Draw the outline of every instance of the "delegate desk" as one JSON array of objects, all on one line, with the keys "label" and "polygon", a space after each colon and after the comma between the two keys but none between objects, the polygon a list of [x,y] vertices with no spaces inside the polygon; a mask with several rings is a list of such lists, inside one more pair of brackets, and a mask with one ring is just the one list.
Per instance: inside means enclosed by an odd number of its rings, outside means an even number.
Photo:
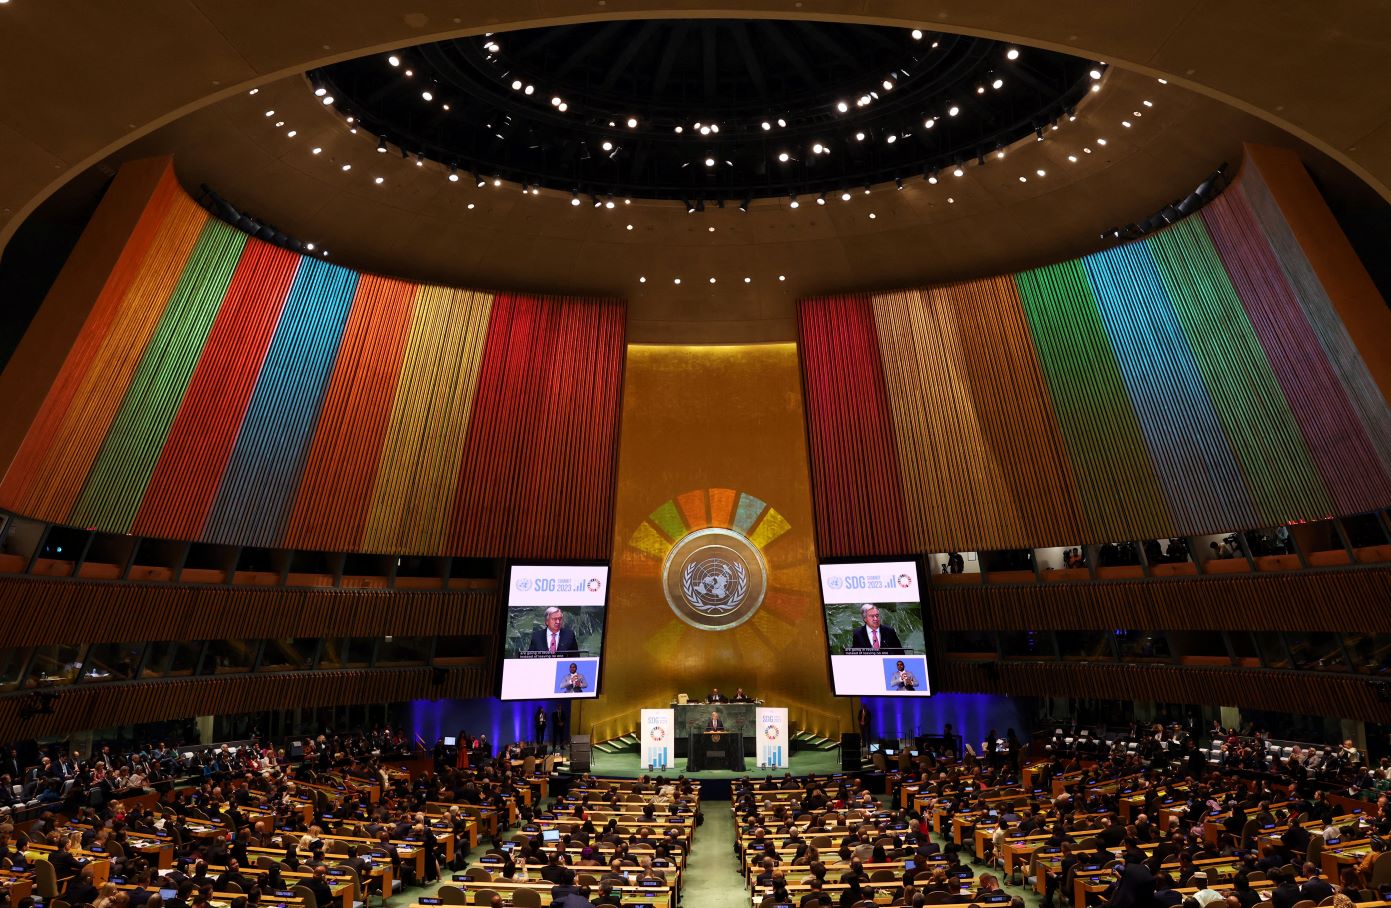
[{"label": "delegate desk", "polygon": [[745,770],[744,749],[744,740],[741,734],[732,731],[714,732],[694,729],[690,734],[688,752],[687,771],[699,771],[707,769],[721,769],[741,772]]},{"label": "delegate desk", "polygon": [[743,739],[744,752],[753,752],[754,744],[753,738],[756,732],[756,713],[758,706],[754,703],[729,703],[709,704],[698,702],[684,705],[673,703],[674,721],[674,732],[677,758],[690,757],[689,748],[693,733],[702,729],[708,722],[711,711],[718,712],[726,729]]}]

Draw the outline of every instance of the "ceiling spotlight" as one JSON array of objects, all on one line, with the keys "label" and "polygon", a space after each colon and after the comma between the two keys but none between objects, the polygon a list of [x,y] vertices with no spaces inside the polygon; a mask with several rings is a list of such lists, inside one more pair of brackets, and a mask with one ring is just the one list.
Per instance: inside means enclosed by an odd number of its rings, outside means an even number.
[{"label": "ceiling spotlight", "polygon": [[772,127],[771,122],[764,120],[761,124],[761,128],[765,131],[770,131]]},{"label": "ceiling spotlight", "polygon": [[776,122],[780,128],[785,128],[787,124],[784,118],[778,118]]},{"label": "ceiling spotlight", "polygon": [[868,213],[868,218],[872,220],[872,219],[876,219],[877,217],[876,213],[872,212]]},{"label": "ceiling spotlight", "polygon": [[887,91],[891,90],[895,87],[895,83],[891,79],[886,79],[881,83],[883,88]]},{"label": "ceiling spotlight", "polygon": [[685,200],[686,209],[688,214],[696,213],[696,206],[693,202],[689,200]]},{"label": "ceiling spotlight", "polygon": [[995,155],[997,159],[1004,159],[1006,155],[1005,149],[1001,146],[997,148]]},{"label": "ceiling spotlight", "polygon": [[779,282],[783,282],[786,280],[785,275],[780,275],[778,276],[778,280]]},{"label": "ceiling spotlight", "polygon": [[305,249],[309,251],[315,251],[315,244],[311,242],[305,244]]},{"label": "ceiling spotlight", "polygon": [[274,116],[275,112],[273,109],[270,109],[265,112],[265,116],[268,118]]},{"label": "ceiling spotlight", "polygon": [[710,130],[714,133],[718,134],[720,130],[719,124],[710,124]]},{"label": "ceiling spotlight", "polygon": [[581,203],[581,199],[580,201],[578,190],[572,190],[571,196],[572,196],[570,205],[578,207]]},{"label": "ceiling spotlight", "polygon": [[341,166],[341,170],[345,172],[350,171],[352,167],[351,163],[345,163]]},{"label": "ceiling spotlight", "polygon": [[790,158],[789,154],[786,152],[781,152],[778,156],[779,162],[784,163],[788,162]]},{"label": "ceiling spotlight", "polygon": [[1043,169],[1037,169],[1035,174],[1039,177],[1045,177],[1047,172]]},{"label": "ceiling spotlight", "polygon": [[[568,110],[568,104],[562,101],[558,106],[558,110],[563,113]],[[446,104],[446,110],[448,107]]]},{"label": "ceiling spotlight", "polygon": [[521,90],[523,87],[523,82],[520,80],[514,80],[511,84],[511,88],[514,90]]},{"label": "ceiling spotlight", "polygon": [[676,279],[675,277],[673,282],[676,286],[681,284],[681,280],[678,276]]},{"label": "ceiling spotlight", "polygon": [[902,177],[895,177],[895,188],[900,191],[904,189],[904,183]]},{"label": "ceiling spotlight", "polygon": [[626,124],[629,129],[638,127],[638,120],[634,117],[630,117],[626,120]]},{"label": "ceiling spotlight", "polygon": [[315,89],[314,94],[317,97],[322,97],[327,94],[327,89],[321,86]]},{"label": "ceiling spotlight", "polygon": [[1002,89],[1004,83],[1002,78],[997,78],[991,83],[991,87],[996,90]]},{"label": "ceiling spotlight", "polygon": [[428,102],[433,100],[433,94],[430,90],[422,91],[422,99]]},{"label": "ceiling spotlight", "polygon": [[615,203],[611,194],[605,199],[604,207],[611,210],[615,207]]},{"label": "ceiling spotlight", "polygon": [[1027,183],[1028,181],[1027,176],[1022,175],[1017,178],[1022,183]]},{"label": "ceiling spotlight", "polygon": [[1153,106],[1153,102],[1149,100],[1145,100],[1141,103],[1148,108]]},{"label": "ceiling spotlight", "polygon": [[1132,128],[1132,123],[1127,120],[1122,120],[1122,126],[1126,128]]},{"label": "ceiling spotlight", "polygon": [[744,278],[744,283],[748,284],[751,283],[752,279],[749,275]]},{"label": "ceiling spotlight", "polygon": [[817,198],[817,204],[823,206],[826,204],[826,193],[822,192]]},{"label": "ceiling spotlight", "polygon": [[952,172],[955,177],[961,177],[964,175],[964,171],[960,165],[957,165]]},{"label": "ceiling spotlight", "polygon": [[423,167],[425,160],[423,156],[423,152],[417,152],[416,159],[416,167]]},{"label": "ceiling spotlight", "polygon": [[850,201],[853,195],[848,191],[844,191],[841,195],[841,199],[846,202]]},{"label": "ceiling spotlight", "polygon": [[627,224],[626,226],[626,230],[630,231],[634,230],[634,225],[632,224]]},{"label": "ceiling spotlight", "polygon": [[1101,87],[1099,82],[1094,82],[1091,86],[1091,92],[1095,93],[1099,92]]},{"label": "ceiling spotlight", "polygon": [[680,125],[677,125],[674,129],[675,134],[680,134],[684,132],[684,128]]},{"label": "ceiling spotlight", "polygon": [[750,207],[752,200],[752,195],[746,195],[739,205],[739,210],[743,213],[747,213]]},{"label": "ceiling spotlight", "polygon": [[921,40],[923,36],[922,30],[918,29],[913,29],[911,32],[911,36],[913,40]]},{"label": "ceiling spotlight", "polygon": [[601,147],[604,152],[612,151],[614,146],[611,142],[606,140],[602,143]]},{"label": "ceiling spotlight", "polygon": [[934,169],[927,175],[927,182],[934,185],[938,183],[938,170]]},{"label": "ceiling spotlight", "polygon": [[1035,129],[1036,141],[1040,142],[1044,140],[1044,130],[1042,126],[1040,126]]},{"label": "ceiling spotlight", "polygon": [[897,139],[897,133],[890,133],[886,138],[886,142],[889,144],[894,144]]},{"label": "ceiling spotlight", "polygon": [[1072,163],[1076,163],[1079,159],[1074,155],[1068,155],[1068,161]]},{"label": "ceiling spotlight", "polygon": [[451,182],[459,182],[459,176],[457,170],[457,165],[452,165],[451,163],[448,179]]},{"label": "ceiling spotlight", "polygon": [[322,152],[322,148],[317,146],[310,150],[312,154],[317,155]]},{"label": "ceiling spotlight", "polygon": [[812,149],[813,153],[817,154],[821,154],[825,152],[825,148],[819,141],[813,145]]},{"label": "ceiling spotlight", "polygon": [[297,137],[297,130],[292,130],[287,132],[287,137],[292,138]]},{"label": "ceiling spotlight", "polygon": [[501,47],[495,42],[490,41],[484,45],[484,48],[491,53],[498,53]]},{"label": "ceiling spotlight", "polygon": [[1011,47],[1006,53],[1006,58],[1012,61],[1017,60],[1020,55],[1020,51],[1016,48]]},{"label": "ceiling spotlight", "polygon": [[1089,75],[1092,80],[1098,80],[1102,78],[1102,72],[1098,69],[1093,69],[1089,71]]},{"label": "ceiling spotlight", "polygon": [[399,67],[401,63],[400,59],[397,55],[393,54],[388,57],[388,63],[393,67]]},{"label": "ceiling spotlight", "polygon": [[258,88],[253,88],[247,93],[251,96],[258,94],[260,89]]},{"label": "ceiling spotlight", "polygon": [[406,69],[404,72],[405,76],[409,77],[413,77],[413,71],[410,69]]},{"label": "ceiling spotlight", "polygon": [[645,276],[640,276],[639,278],[639,282],[642,283],[646,283],[647,280]]},{"label": "ceiling spotlight", "polygon": [[842,100],[836,103],[836,108],[839,112],[844,113],[848,112],[849,106],[847,102]]},{"label": "ceiling spotlight", "polygon": [[386,136],[379,137],[379,142],[376,150],[379,153],[384,153],[387,151],[386,142]]},{"label": "ceiling spotlight", "polygon": [[500,176],[496,176],[493,178],[492,185],[495,187],[501,187],[503,182]]},{"label": "ceiling spotlight", "polygon": [[714,285],[717,281],[716,277],[710,277],[709,279],[709,283]]},{"label": "ceiling spotlight", "polygon": [[952,117],[956,117],[960,111],[959,107],[953,104],[948,110],[948,115]]},{"label": "ceiling spotlight", "polygon": [[986,90],[984,85],[977,87],[977,95],[984,94]]},{"label": "ceiling spotlight", "polygon": [[707,157],[704,162],[706,167],[714,167],[717,161],[712,157]]},{"label": "ceiling spotlight", "polygon": [[562,103],[562,99],[558,96],[553,96],[551,100],[551,106],[559,107]]},{"label": "ceiling spotlight", "polygon": [[935,118],[929,118],[924,121],[924,127],[927,129],[931,129],[935,127]]},{"label": "ceiling spotlight", "polygon": [[1098,138],[1096,141],[1098,145],[1104,146],[1107,144],[1107,140],[1104,138]]},{"label": "ceiling spotlight", "polygon": [[374,184],[380,185],[384,183],[384,177],[378,176],[374,180]]},{"label": "ceiling spotlight", "polygon": [[855,137],[857,141],[864,141],[866,137],[865,133],[861,131],[856,133]]},{"label": "ceiling spotlight", "polygon": [[535,90],[533,85],[527,84],[523,90],[524,94],[529,96],[533,94]]},{"label": "ceiling spotlight", "polygon": [[702,135],[711,135],[711,126],[699,126],[698,129]]}]

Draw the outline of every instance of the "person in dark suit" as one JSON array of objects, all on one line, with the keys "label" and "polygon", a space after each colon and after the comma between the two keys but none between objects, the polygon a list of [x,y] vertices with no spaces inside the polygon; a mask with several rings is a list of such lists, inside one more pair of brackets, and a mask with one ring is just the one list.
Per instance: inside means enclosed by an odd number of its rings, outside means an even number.
[{"label": "person in dark suit", "polygon": [[552,606],[545,611],[545,626],[533,628],[527,649],[528,652],[544,652],[571,655],[578,651],[577,640],[573,631],[564,626],[564,613],[560,608]]},{"label": "person in dark suit", "polygon": [[727,698],[717,688],[713,688],[707,698],[707,703],[722,703],[727,702]]},{"label": "person in dark suit", "polygon": [[704,731],[722,731],[726,729],[718,712],[712,710],[708,721],[705,727]]},{"label": "person in dark suit", "polygon": [[852,648],[880,651],[901,652],[903,648],[898,636],[892,627],[882,625],[878,607],[871,603],[866,603],[861,606],[861,612],[864,623],[854,631],[852,638]]},{"label": "person in dark suit", "polygon": [[1150,870],[1136,858],[1141,856],[1137,853],[1127,852],[1125,865],[1120,869],[1111,897],[1106,903],[1107,908],[1152,908],[1155,888],[1155,880]]}]

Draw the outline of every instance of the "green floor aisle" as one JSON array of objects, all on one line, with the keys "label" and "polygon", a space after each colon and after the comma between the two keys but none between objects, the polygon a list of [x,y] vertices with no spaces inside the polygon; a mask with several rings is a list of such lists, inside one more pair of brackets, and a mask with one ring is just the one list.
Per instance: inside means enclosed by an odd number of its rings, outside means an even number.
[{"label": "green floor aisle", "polygon": [[688,861],[683,899],[683,908],[748,908],[750,899],[733,853],[735,837],[729,801],[713,801],[703,805],[705,823],[697,829],[693,849]]}]

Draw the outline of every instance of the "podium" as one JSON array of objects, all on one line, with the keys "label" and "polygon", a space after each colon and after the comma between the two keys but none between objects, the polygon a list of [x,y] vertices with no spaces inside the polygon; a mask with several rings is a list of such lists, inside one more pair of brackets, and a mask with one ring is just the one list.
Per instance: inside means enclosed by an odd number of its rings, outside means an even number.
[{"label": "podium", "polygon": [[690,733],[687,763],[687,771],[692,772],[710,769],[730,770],[740,772],[745,771],[743,737],[740,733],[726,729],[722,731],[694,730]]},{"label": "podium", "polygon": [[720,714],[722,722],[729,731],[743,738],[742,745],[744,753],[755,753],[756,713],[758,706],[754,703],[732,703],[708,704],[701,702],[683,704],[673,703],[676,750],[674,756],[678,758],[690,758],[690,737],[708,722],[711,711],[716,711]]}]

